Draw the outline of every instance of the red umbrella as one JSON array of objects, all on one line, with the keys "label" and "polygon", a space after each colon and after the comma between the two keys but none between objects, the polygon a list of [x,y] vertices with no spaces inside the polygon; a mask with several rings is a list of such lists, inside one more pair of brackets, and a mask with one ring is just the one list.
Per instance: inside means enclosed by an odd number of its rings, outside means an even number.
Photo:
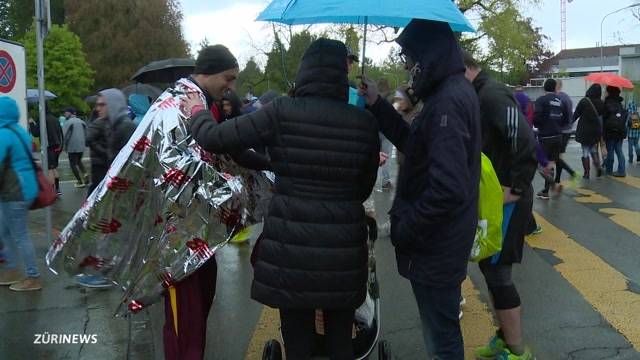
[{"label": "red umbrella", "polygon": [[606,85],[620,88],[624,88],[633,89],[634,87],[631,81],[623,77],[613,73],[607,72],[601,72],[599,73],[592,73],[585,77],[585,80]]}]

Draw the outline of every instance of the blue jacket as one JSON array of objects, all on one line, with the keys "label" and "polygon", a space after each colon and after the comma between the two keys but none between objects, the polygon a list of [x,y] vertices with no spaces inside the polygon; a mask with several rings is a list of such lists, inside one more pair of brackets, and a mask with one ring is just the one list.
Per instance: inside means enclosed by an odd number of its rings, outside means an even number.
[{"label": "blue jacket", "polygon": [[419,60],[421,69],[420,74],[429,74],[425,77],[414,76],[413,83],[416,94],[424,103],[423,109],[409,126],[385,99],[379,98],[370,109],[377,119],[382,132],[406,157],[399,175],[396,196],[390,213],[391,223],[391,240],[395,247],[399,274],[411,280],[433,287],[450,287],[459,285],[466,276],[467,265],[477,226],[481,142],[480,112],[478,98],[471,84],[464,76],[464,68],[460,49],[448,25],[420,21],[415,27],[413,19],[398,40],[404,52]]},{"label": "blue jacket", "polygon": [[[5,202],[9,202],[22,201],[31,202],[36,198],[38,191],[38,187],[35,174],[35,170],[32,163],[30,149],[31,140],[29,135],[22,127],[18,125],[19,113],[17,106],[14,100],[7,97],[0,97],[0,160],[2,176],[0,178],[0,201]],[[16,132],[20,137],[16,137]]]}]

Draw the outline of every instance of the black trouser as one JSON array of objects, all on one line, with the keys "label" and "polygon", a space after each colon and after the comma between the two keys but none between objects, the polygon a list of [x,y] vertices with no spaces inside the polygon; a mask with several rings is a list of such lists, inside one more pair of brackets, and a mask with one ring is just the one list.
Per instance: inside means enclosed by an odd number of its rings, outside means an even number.
[{"label": "black trouser", "polygon": [[[561,178],[561,174],[563,169],[567,170],[573,177],[575,173],[573,169],[559,156],[556,162],[556,166],[555,183],[559,183]],[[562,147],[561,154],[565,154],[567,146],[570,139],[571,134],[562,133]]]},{"label": "black trouser", "polygon": [[[539,142],[547,158],[550,162],[552,161],[557,163],[562,149],[562,135],[558,134],[560,135],[539,137]],[[548,192],[551,187],[554,184],[545,179],[545,185],[544,192]]]},{"label": "black trouser", "polygon": [[79,183],[83,183],[84,181],[83,177],[86,172],[84,167],[82,163],[82,158],[83,152],[77,153],[73,153],[68,153],[69,163],[70,161],[70,167],[75,177]]},{"label": "black trouser", "polygon": [[[287,360],[306,360],[311,358],[313,346],[315,338],[315,309],[279,309],[280,313],[281,328]],[[325,342],[328,355],[331,360],[351,360],[354,358],[352,342],[352,333],[355,311],[354,309],[341,309],[339,310],[327,310],[323,311],[324,317]]]},{"label": "black trouser", "polygon": [[512,264],[491,264],[490,259],[491,258],[480,261],[479,266],[482,273],[485,279],[487,286],[492,298],[493,306],[495,310],[510,310],[521,306],[521,301],[517,290],[512,280]]},{"label": "black trouser", "polygon": [[92,164],[91,169],[91,184],[89,188],[88,194],[90,195],[106,175],[108,171],[108,166],[100,165],[96,165]]}]

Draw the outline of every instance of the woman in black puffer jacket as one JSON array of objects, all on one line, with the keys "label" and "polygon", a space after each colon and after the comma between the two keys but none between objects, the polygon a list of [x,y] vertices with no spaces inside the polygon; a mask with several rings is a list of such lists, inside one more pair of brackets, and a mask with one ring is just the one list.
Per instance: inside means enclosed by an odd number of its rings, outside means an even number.
[{"label": "woman in black puffer jacket", "polygon": [[598,150],[598,145],[602,138],[602,117],[604,110],[604,105],[601,98],[602,94],[602,87],[598,84],[593,84],[587,91],[585,97],[578,104],[574,113],[574,121],[579,119],[576,131],[576,141],[582,145],[582,163],[584,171],[583,178],[589,179],[590,173],[590,163],[589,159],[590,155],[597,172],[597,176],[602,176],[602,167]]},{"label": "woman in black puffer jacket", "polygon": [[[235,118],[219,124],[212,120],[209,111],[200,111],[192,115],[192,135],[204,149],[217,153],[230,153],[259,146],[266,147],[276,179],[274,193],[265,222],[252,284],[252,298],[266,305],[279,309],[287,359],[306,359],[310,358],[314,334],[315,309],[323,309],[328,350],[331,359],[353,359],[351,340],[352,324],[355,310],[365,299],[367,275],[367,227],[362,203],[369,195],[375,183],[379,157],[378,123],[371,114],[348,104],[347,51],[342,42],[320,38],[306,50],[297,76],[294,98],[280,97],[256,112]],[[185,104],[189,110],[198,100],[192,99]]]},{"label": "woman in black puffer jacket", "polygon": [[[625,158],[622,149],[623,140],[627,137],[626,116],[626,112],[625,108],[622,104],[623,100],[620,96],[620,88],[611,86],[607,86],[606,90],[606,94],[604,102],[603,123],[603,135],[607,148],[607,157],[604,163],[607,175],[612,175],[616,177],[626,177],[626,169]],[[613,173],[614,157],[614,153],[618,161],[617,171]]]}]

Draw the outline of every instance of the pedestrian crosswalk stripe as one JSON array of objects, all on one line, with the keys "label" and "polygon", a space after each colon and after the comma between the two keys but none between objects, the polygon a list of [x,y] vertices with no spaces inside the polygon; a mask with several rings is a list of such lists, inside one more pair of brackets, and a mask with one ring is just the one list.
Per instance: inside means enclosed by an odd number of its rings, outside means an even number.
[{"label": "pedestrian crosswalk stripe", "polygon": [[600,258],[580,245],[565,233],[536,213],[537,222],[544,228],[544,233],[534,236],[528,237],[527,242],[533,248],[548,250],[553,252],[555,257],[562,261],[553,266],[605,319],[631,343],[636,350],[640,350],[640,295],[628,290],[628,279],[623,275]]},{"label": "pedestrian crosswalk stripe", "polygon": [[632,232],[640,237],[640,218],[640,212],[623,209],[615,208],[606,208],[598,210],[602,213],[611,215],[610,220]]},{"label": "pedestrian crosswalk stripe", "polygon": [[[495,331],[492,315],[486,304],[481,300],[479,291],[474,286],[470,279],[463,281],[462,292],[466,300],[466,304],[463,307],[463,317],[461,321],[465,348],[465,359],[470,360],[474,359],[474,350],[478,347],[485,344]],[[245,355],[245,359],[250,360],[257,360],[261,359],[264,344],[271,339],[277,339],[281,341],[279,330],[280,326],[279,315],[278,310],[264,305],[261,315],[255,327],[253,335],[251,339]],[[382,334],[381,338],[384,339],[384,321],[382,324]],[[415,315],[418,319],[419,315],[416,308]],[[393,311],[392,304],[386,304]]]},{"label": "pedestrian crosswalk stripe", "polygon": [[465,359],[470,360],[475,358],[474,353],[476,348],[487,343],[490,337],[494,335],[495,331],[492,314],[487,305],[481,300],[479,291],[474,286],[469,277],[463,282],[462,291],[463,295],[467,303],[462,307],[464,313],[461,324],[465,349]]},{"label": "pedestrian crosswalk stripe", "polygon": [[279,327],[280,323],[278,310],[267,306],[264,306],[260,317],[254,329],[254,331],[245,355],[245,359],[250,360],[260,360],[262,357],[263,348],[266,342],[271,339],[278,339],[280,342]]},{"label": "pedestrian crosswalk stripe", "polygon": [[575,188],[575,192],[581,195],[574,198],[576,202],[583,203],[587,203],[604,204],[613,202],[610,199],[591,190],[583,188]]},{"label": "pedestrian crosswalk stripe", "polygon": [[613,179],[617,181],[636,188],[640,190],[640,178],[627,174],[627,176],[623,177],[616,177],[610,176],[609,178]]}]

